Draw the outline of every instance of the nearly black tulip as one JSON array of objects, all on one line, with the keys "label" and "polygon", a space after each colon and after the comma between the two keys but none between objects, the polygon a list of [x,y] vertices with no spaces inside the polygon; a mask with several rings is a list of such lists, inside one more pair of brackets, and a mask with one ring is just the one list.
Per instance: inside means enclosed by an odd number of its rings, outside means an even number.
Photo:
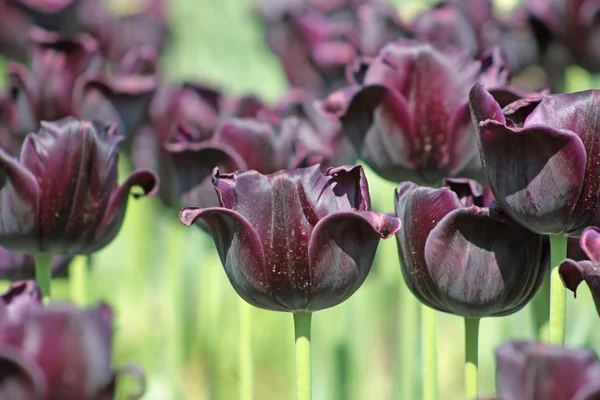
[{"label": "nearly black tulip", "polygon": [[111,354],[113,327],[113,314],[111,309],[104,304],[85,310],[79,309],[67,304],[55,304],[47,308],[42,307],[40,295],[33,282],[23,282],[14,285],[1,297],[0,310],[0,362],[2,379],[0,381],[0,397],[4,399],[25,400],[49,400],[53,399],[70,400],[106,400],[113,399],[115,395],[115,382],[118,372],[111,369]]},{"label": "nearly black tulip", "polygon": [[593,227],[589,227],[584,230],[580,239],[580,246],[588,259],[580,260],[574,260],[570,257],[562,262],[559,268],[559,273],[566,288],[570,289],[576,295],[577,288],[582,281],[585,281],[589,288],[595,303],[597,312],[600,316],[600,229]]},{"label": "nearly black tulip", "polygon": [[490,94],[479,84],[471,90],[470,105],[482,162],[489,183],[500,206],[513,220],[533,231],[544,234],[561,234],[577,236],[586,227],[600,225],[600,143],[597,122],[600,115],[597,104],[600,99],[600,91],[588,91],[568,94],[544,95],[513,103],[503,110]]},{"label": "nearly black tulip", "polygon": [[[35,263],[34,256],[30,254],[10,251],[0,246],[0,279],[13,281],[35,279]],[[68,267],[73,257],[65,256],[54,256],[52,262],[52,277],[66,277],[68,274]]]},{"label": "nearly black tulip", "polygon": [[294,312],[319,310],[337,305],[351,296],[361,285],[369,272],[380,238],[390,238],[400,227],[400,219],[371,211],[368,185],[361,167],[348,166],[330,169],[323,175],[318,165],[309,168],[283,171],[270,175],[262,175],[255,171],[251,171],[222,175],[215,170],[214,185],[219,195],[220,207],[202,209],[186,208],[180,212],[180,221],[189,226],[199,219],[203,220],[209,228],[230,282],[241,297],[252,305],[269,310]]},{"label": "nearly black tulip", "polygon": [[593,351],[585,349],[569,349],[531,342],[510,342],[499,347],[496,351],[496,359],[497,363],[496,374],[497,395],[499,400],[540,400],[544,399],[561,400],[594,400],[600,398],[600,362]]},{"label": "nearly black tulip", "polygon": [[129,139],[134,135],[147,114],[148,108],[157,86],[156,76],[120,75],[108,75],[101,73],[103,64],[96,41],[88,36],[81,36],[71,39],[35,28],[30,31],[32,62],[31,71],[21,64],[12,64],[8,66],[10,82],[9,99],[2,105],[5,111],[0,110],[0,130],[8,130],[16,139],[7,140],[12,147],[6,149],[16,156],[20,148],[18,139],[23,139],[25,135],[38,129],[40,120],[55,120],[75,115],[79,118],[103,120],[107,123],[117,123],[120,133]]},{"label": "nearly black tulip", "polygon": [[297,1],[283,0],[276,3],[272,1],[265,1],[261,14],[266,26],[266,39],[270,47],[279,58],[290,83],[294,86],[305,88],[321,95],[325,95],[345,84],[345,67],[358,55],[373,56],[388,42],[409,34],[393,6],[385,3],[362,1]]},{"label": "nearly black tulip", "polygon": [[357,85],[352,86],[331,95],[324,105],[325,109],[339,116],[343,129],[364,161],[385,179],[398,182],[408,180],[431,184],[439,182],[445,177],[464,176],[477,178],[482,175],[480,162],[468,108],[468,92],[475,82],[482,82],[488,87],[493,88],[504,101],[516,100],[519,96],[505,86],[507,82],[507,73],[497,53],[492,53],[482,61],[473,59],[466,51],[453,47],[441,47],[413,41],[399,41],[387,45],[378,56],[360,67],[355,75]]},{"label": "nearly black tulip", "polygon": [[519,226],[491,205],[494,199],[488,187],[483,189],[473,181],[448,179],[441,189],[420,187],[412,183],[402,183],[396,193],[396,215],[402,219],[404,226],[397,234],[403,276],[409,288],[420,301],[432,308],[462,316],[475,318],[507,315],[518,311],[530,301],[540,286],[549,267],[549,248],[542,237]]},{"label": "nearly black tulip", "polygon": [[132,186],[140,186],[145,194],[152,195],[156,189],[157,179],[153,173],[143,170],[134,171],[121,186],[117,185],[118,146],[123,137],[114,134],[114,129],[97,122],[80,121],[73,118],[68,118],[55,122],[43,122],[38,134],[28,134],[18,160],[0,149],[0,230],[0,243],[9,250],[33,253],[47,252],[57,254],[88,254],[105,246],[117,235],[123,220],[129,193]]}]

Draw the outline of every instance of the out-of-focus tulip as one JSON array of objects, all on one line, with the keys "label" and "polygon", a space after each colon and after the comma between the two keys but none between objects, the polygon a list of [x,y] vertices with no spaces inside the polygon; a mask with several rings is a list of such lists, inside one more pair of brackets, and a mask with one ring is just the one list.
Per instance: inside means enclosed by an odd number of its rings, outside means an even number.
[{"label": "out-of-focus tulip", "polygon": [[137,164],[158,170],[162,183],[160,193],[161,198],[167,205],[179,209],[184,206],[199,206],[204,208],[218,205],[218,199],[211,183],[213,168],[218,167],[223,172],[251,169],[267,174],[284,169],[290,169],[318,164],[325,166],[352,163],[357,159],[352,147],[340,130],[340,125],[336,118],[324,114],[312,104],[315,99],[305,91],[290,91],[275,107],[268,107],[254,97],[232,98],[224,97],[216,90],[197,84],[186,84],[178,88],[165,91],[158,95],[152,108],[153,126],[141,136],[133,153]]},{"label": "out-of-focus tulip", "polygon": [[29,28],[30,22],[18,9],[10,0],[0,0],[0,54],[5,54],[13,58],[22,59],[26,58],[27,37],[22,33]]},{"label": "out-of-focus tulip", "polygon": [[[13,252],[1,247],[0,248],[0,279],[14,281],[35,279],[35,263],[33,255],[25,253]],[[66,277],[68,274],[68,265],[73,257],[55,256],[52,262],[52,277]]]},{"label": "out-of-focus tulip", "polygon": [[94,308],[82,310],[66,304],[42,308],[40,292],[33,282],[22,282],[13,285],[1,298],[0,307],[0,366],[2,366],[2,379],[0,383],[0,394],[3,398],[19,400],[45,399],[84,400],[106,400],[113,399],[115,395],[115,382],[118,372],[111,369],[111,354],[113,322],[113,312],[107,305],[100,305]]},{"label": "out-of-focus tulip", "polygon": [[118,124],[119,133],[130,139],[147,115],[147,111],[157,86],[157,78],[153,76],[126,75],[110,76],[101,73],[102,61],[95,41],[90,36],[81,36],[74,39],[69,39],[36,28],[30,31],[32,55],[32,66],[31,71],[19,64],[12,64],[8,66],[10,81],[10,97],[3,106],[5,111],[0,110],[0,126],[5,125],[0,130],[8,129],[12,136],[7,139],[5,134],[2,140],[9,142],[10,147],[6,149],[15,156],[20,150],[19,141],[23,140],[26,134],[37,130],[41,120],[55,120],[71,116],[76,116],[83,119],[95,119]]},{"label": "out-of-focus tulip", "polygon": [[180,214],[180,221],[189,226],[199,219],[203,220],[209,228],[230,282],[241,297],[252,305],[269,310],[294,312],[319,310],[337,305],[351,296],[361,285],[369,272],[380,238],[389,238],[400,229],[401,219],[371,211],[368,185],[361,167],[348,166],[330,169],[323,175],[318,165],[309,168],[283,171],[270,175],[262,175],[254,170],[224,175],[215,170],[213,183],[218,193],[221,207],[207,208],[184,208]]},{"label": "out-of-focus tulip", "polygon": [[454,180],[447,179],[441,189],[420,187],[413,183],[402,183],[396,193],[396,215],[403,220],[404,225],[397,235],[402,271],[408,287],[419,300],[431,308],[470,318],[508,315],[519,310],[529,302],[538,290],[549,267],[549,247],[540,236],[517,225],[498,209],[492,206],[493,198],[489,188],[482,189],[479,185],[466,179]]},{"label": "out-of-focus tulip", "polygon": [[510,342],[499,347],[496,351],[497,368],[496,373],[497,396],[499,400],[539,400],[543,399],[564,400],[591,400],[600,398],[600,363],[595,353],[586,349],[569,349],[531,342]]},{"label": "out-of-focus tulip", "polygon": [[466,51],[450,46],[441,47],[413,41],[399,41],[387,45],[376,58],[357,67],[354,76],[357,84],[332,94],[323,105],[325,109],[339,116],[343,129],[364,161],[385,179],[398,182],[408,180],[430,184],[439,182],[445,177],[463,176],[477,178],[482,176],[481,165],[468,108],[468,92],[475,82],[482,82],[506,102],[519,98],[518,93],[506,87],[507,73],[497,52],[493,52],[481,61],[473,59]]},{"label": "out-of-focus tulip", "polygon": [[545,95],[511,104],[503,110],[490,94],[479,84],[471,90],[470,104],[482,161],[488,181],[500,206],[513,220],[533,231],[544,234],[557,234],[578,235],[585,227],[600,224],[600,178],[599,173],[600,141],[596,140],[598,113],[597,103],[600,98],[600,91],[589,91],[567,94]]},{"label": "out-of-focus tulip", "polygon": [[559,268],[559,272],[564,285],[576,295],[577,288],[582,281],[585,281],[589,288],[595,303],[598,314],[600,315],[600,229],[593,227],[589,227],[584,230],[580,239],[580,246],[588,259],[579,261],[569,258],[563,261]]},{"label": "out-of-focus tulip", "polygon": [[600,10],[600,3],[588,0],[529,0],[525,2],[524,8],[528,14],[535,31],[541,50],[546,53],[557,50],[560,46],[560,55],[567,59],[567,63],[561,63],[556,57],[552,57],[552,61],[558,61],[562,67],[568,65],[569,58],[584,68],[594,72],[600,72],[600,51],[597,44],[600,33],[600,21],[598,17]]},{"label": "out-of-focus tulip", "polygon": [[28,134],[18,160],[0,149],[0,163],[2,167],[0,197],[0,243],[10,250],[32,253],[47,252],[57,254],[89,254],[105,246],[117,235],[123,220],[129,193],[132,186],[140,186],[146,195],[152,195],[157,189],[157,176],[146,170],[134,171],[121,186],[117,185],[118,146],[123,137],[115,134],[115,130],[97,122],[80,121],[73,118],[68,118],[55,122],[43,122],[38,134]]},{"label": "out-of-focus tulip", "polygon": [[373,56],[388,42],[408,35],[407,30],[393,6],[383,3],[359,1],[293,1],[288,0],[280,2],[266,1],[260,13],[266,25],[266,39],[270,47],[280,60],[290,83],[294,86],[302,87],[323,95],[344,85],[345,81],[345,67],[358,55]]}]

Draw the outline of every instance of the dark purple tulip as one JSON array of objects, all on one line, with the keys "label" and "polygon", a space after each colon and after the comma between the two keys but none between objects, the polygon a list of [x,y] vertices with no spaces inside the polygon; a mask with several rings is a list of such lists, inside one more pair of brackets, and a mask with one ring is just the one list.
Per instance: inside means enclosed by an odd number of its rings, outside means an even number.
[{"label": "dark purple tulip", "polygon": [[[81,310],[67,304],[50,306],[44,309],[39,301],[39,291],[36,298],[34,283],[22,283],[14,285],[2,298],[6,312],[0,312],[0,389],[0,395],[9,394],[16,397],[2,397],[11,399],[68,400],[105,400],[114,399],[115,381],[118,372],[111,369],[111,352],[113,328],[113,312],[108,306],[102,305],[86,310]],[[21,307],[19,314],[12,308]],[[27,308],[23,310],[24,303],[28,303]]]},{"label": "dark purple tulip", "polygon": [[368,185],[361,167],[347,166],[329,169],[324,175],[318,165],[309,168],[283,171],[270,175],[262,175],[255,171],[240,172],[222,175],[216,169],[213,182],[219,196],[220,207],[208,208],[184,208],[180,214],[180,221],[189,226],[199,219],[203,220],[209,228],[230,282],[241,297],[252,305],[269,310],[294,312],[303,311],[315,311],[334,306],[349,298],[361,285],[369,272],[380,238],[388,238],[399,231],[401,219],[371,211]]},{"label": "dark purple tulip", "polygon": [[510,342],[499,347],[496,351],[497,368],[496,373],[497,393],[499,400],[540,400],[544,399],[561,400],[594,400],[600,398],[600,363],[595,353],[586,349],[569,349],[531,342]]},{"label": "dark purple tulip", "polygon": [[8,122],[12,131],[24,135],[38,129],[40,120],[54,120],[66,117],[73,113],[73,104],[72,95],[77,78],[88,71],[99,69],[99,55],[96,42],[90,37],[82,36],[76,39],[68,39],[53,33],[34,28],[30,32],[32,62],[31,71],[22,65],[16,64],[9,65],[10,91],[12,98],[12,113]]},{"label": "dark purple tulip", "polygon": [[4,54],[10,57],[20,59],[26,59],[27,38],[23,33],[29,28],[30,22],[10,0],[0,0],[0,54]]},{"label": "dark purple tulip", "polygon": [[468,108],[468,93],[474,82],[481,82],[493,89],[506,101],[517,100],[518,94],[505,86],[508,75],[496,51],[480,61],[474,59],[466,52],[454,47],[439,47],[429,44],[410,41],[399,41],[387,45],[376,58],[357,67],[357,72],[353,76],[357,84],[331,95],[324,108],[339,116],[345,132],[364,161],[384,178],[394,181],[412,180],[429,184],[438,182],[445,177],[459,176],[478,177],[482,174],[480,162]]},{"label": "dark purple tulip", "polygon": [[157,176],[146,170],[134,171],[121,186],[117,185],[118,146],[123,138],[114,134],[115,130],[97,122],[79,121],[71,117],[54,122],[43,122],[38,134],[29,134],[24,143],[19,159],[13,158],[0,149],[0,163],[2,167],[0,198],[0,243],[8,249],[32,253],[47,252],[57,254],[89,254],[105,246],[116,236],[122,223],[130,190],[134,186],[140,186],[146,195],[153,195],[157,188]]},{"label": "dark purple tulip", "polygon": [[42,302],[42,297],[41,292],[34,280],[13,283],[5,293],[0,296],[0,321],[1,319],[0,327],[5,324],[12,322],[18,322],[24,320],[31,309],[39,308]]},{"label": "dark purple tulip", "polygon": [[358,55],[370,56],[375,54],[388,42],[407,35],[407,31],[393,6],[382,3],[359,1],[335,1],[315,2],[304,0],[300,1],[285,1],[275,4],[271,1],[266,1],[261,13],[266,26],[266,39],[270,47],[280,60],[290,83],[294,86],[305,88],[319,94],[324,95],[345,84],[345,67]]},{"label": "dark purple tulip", "polygon": [[[598,47],[598,40],[600,33],[600,21],[598,17],[600,10],[600,3],[593,0],[527,0],[524,7],[535,30],[539,46],[544,53],[550,53],[560,47],[561,54],[568,62],[561,63],[563,67],[568,65],[569,58],[588,70],[595,72],[600,72],[600,51]],[[552,61],[562,61],[552,57]]]},{"label": "dark purple tulip", "polygon": [[32,20],[34,24],[48,30],[54,31],[67,36],[72,36],[79,33],[91,33],[95,35],[98,33],[98,28],[110,24],[112,18],[105,5],[106,2],[98,0],[7,0],[17,7],[28,17]]},{"label": "dark purple tulip", "polygon": [[577,236],[587,226],[600,224],[599,197],[600,178],[598,168],[600,151],[596,124],[598,117],[596,105],[600,96],[600,91],[588,91],[569,94],[545,95],[511,104],[503,111],[500,106],[482,86],[476,85],[471,91],[470,102],[474,125],[478,131],[476,135],[486,175],[497,200],[504,211],[518,223],[536,232],[544,234],[563,234]]},{"label": "dark purple tulip", "polygon": [[549,247],[541,235],[535,234],[517,225],[491,204],[494,200],[488,187],[484,189],[474,182],[466,179],[448,180],[441,189],[421,187],[409,182],[402,183],[396,193],[396,215],[404,221],[404,227],[396,234],[404,278],[409,288],[420,301],[432,308],[462,316],[475,318],[507,315],[518,311],[530,301],[539,288],[548,269]]},{"label": "dark purple tulip", "polygon": [[[13,252],[4,248],[0,247],[0,279],[13,281],[35,279],[35,261],[33,255],[25,253]],[[71,261],[72,257],[58,256],[54,256],[52,263],[52,277],[64,277],[68,276],[68,267]]]},{"label": "dark purple tulip", "polygon": [[126,15],[115,19],[110,26],[110,30],[106,29],[98,36],[104,52],[113,63],[119,63],[133,51],[138,52],[142,51],[153,52],[158,56],[161,55],[165,48],[169,34],[168,26],[166,20],[164,0],[145,0],[145,7],[141,12],[131,15]]},{"label": "dark purple tulip", "polygon": [[584,230],[580,239],[580,247],[588,258],[580,261],[569,258],[563,261],[559,268],[559,272],[564,285],[576,295],[577,288],[582,281],[585,281],[591,291],[597,310],[600,316],[600,229],[593,227],[589,227]]}]

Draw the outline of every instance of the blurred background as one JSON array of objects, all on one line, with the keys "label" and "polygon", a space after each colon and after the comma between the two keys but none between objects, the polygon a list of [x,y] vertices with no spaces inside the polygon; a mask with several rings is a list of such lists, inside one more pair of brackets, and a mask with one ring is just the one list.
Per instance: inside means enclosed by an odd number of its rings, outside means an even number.
[{"label": "blurred background", "polygon": [[[210,237],[196,227],[186,228],[179,222],[176,214],[154,199],[131,200],[122,231],[112,244],[94,256],[88,302],[106,301],[116,311],[114,358],[115,366],[136,362],[147,374],[147,400],[204,399],[235,399],[238,391],[238,297],[228,282]],[[313,315],[313,399],[320,400],[398,399],[398,337],[404,333],[397,320],[403,306],[399,301],[401,278],[396,244],[394,239],[381,242],[371,273],[365,283],[351,299],[334,308]],[[254,16],[255,0],[169,0],[172,35],[170,47],[163,61],[163,75],[173,81],[194,80],[208,83],[232,94],[254,94],[268,101],[275,101],[286,89],[286,81],[280,66],[265,44],[259,23]],[[256,399],[295,399],[294,337],[292,315],[253,309],[253,327],[256,368]],[[534,339],[531,304],[511,317],[483,319],[480,332],[480,394],[494,395],[494,348],[510,339]],[[452,315],[438,314],[438,355],[439,399],[463,399],[463,319]],[[600,335],[593,335],[600,326],[588,289],[582,285],[577,302],[568,301],[566,344],[570,346],[587,346],[600,351]],[[383,212],[393,211],[393,186],[367,169],[374,209]],[[581,69],[571,67],[567,72],[566,91],[591,88],[598,82]],[[395,0],[406,20],[431,3],[415,0]],[[112,7],[119,13],[134,13],[140,2],[132,0],[113,0]],[[53,287],[56,298],[69,299],[68,283],[58,280]],[[131,390],[133,383],[124,378],[120,383],[121,396]],[[415,381],[421,381],[419,360],[414,360]],[[508,10],[513,2],[501,1],[496,6]],[[126,176],[128,162],[121,162],[121,177]],[[177,281],[183,275],[183,286]],[[170,312],[174,307],[182,313]]]}]

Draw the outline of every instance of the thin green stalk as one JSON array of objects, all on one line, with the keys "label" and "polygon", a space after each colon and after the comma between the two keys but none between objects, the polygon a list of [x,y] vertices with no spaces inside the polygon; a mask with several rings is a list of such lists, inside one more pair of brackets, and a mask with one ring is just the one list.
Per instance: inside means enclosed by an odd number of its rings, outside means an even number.
[{"label": "thin green stalk", "polygon": [[171,223],[168,232],[166,251],[166,260],[165,265],[170,266],[162,271],[165,276],[165,281],[166,297],[169,303],[169,320],[166,339],[166,355],[168,370],[176,399],[181,396],[181,375],[183,367],[185,350],[184,332],[185,326],[185,310],[184,297],[185,293],[184,278],[184,264],[185,258],[183,257],[184,243],[184,235],[187,234],[186,228],[177,221],[177,223]]},{"label": "thin green stalk", "polygon": [[254,365],[252,339],[252,306],[250,305],[244,300],[240,298],[239,300],[240,310],[239,308],[240,316],[240,387],[239,398],[242,400],[250,400],[254,399]]},{"label": "thin green stalk", "polygon": [[77,304],[81,306],[87,305],[88,277],[88,269],[91,262],[91,256],[85,256],[79,255],[74,257],[69,267],[69,286],[71,299]]},{"label": "thin green stalk", "polygon": [[312,398],[311,379],[311,318],[312,314],[309,312],[299,312],[294,314],[295,339],[296,345],[296,363],[297,385],[297,400],[309,400]]},{"label": "thin green stalk", "polygon": [[421,324],[423,342],[422,343],[423,369],[423,391],[422,396],[423,400],[437,400],[437,333],[436,319],[437,311],[422,304],[421,309]]},{"label": "thin green stalk", "polygon": [[465,392],[467,400],[472,400],[478,398],[478,346],[479,318],[468,318],[464,317],[465,325]]},{"label": "thin green stalk", "polygon": [[565,331],[566,303],[566,292],[558,272],[558,268],[561,262],[566,258],[567,246],[567,237],[560,235],[550,235],[551,265],[552,266],[550,286],[550,310],[549,333],[549,343],[556,345],[563,345],[564,341]]},{"label": "thin green stalk", "polygon": [[399,329],[398,327],[400,341],[399,346],[399,356],[400,389],[400,399],[413,399],[417,398],[417,387],[416,383],[420,380],[415,377],[417,371],[414,365],[418,365],[419,355],[419,319],[420,303],[410,291],[403,280],[400,283],[400,302],[398,311],[399,313]]},{"label": "thin green stalk", "polygon": [[35,254],[35,275],[36,281],[40,289],[43,298],[45,302],[49,300],[51,295],[51,285],[52,263],[53,258],[51,254],[44,253],[40,254]]}]

